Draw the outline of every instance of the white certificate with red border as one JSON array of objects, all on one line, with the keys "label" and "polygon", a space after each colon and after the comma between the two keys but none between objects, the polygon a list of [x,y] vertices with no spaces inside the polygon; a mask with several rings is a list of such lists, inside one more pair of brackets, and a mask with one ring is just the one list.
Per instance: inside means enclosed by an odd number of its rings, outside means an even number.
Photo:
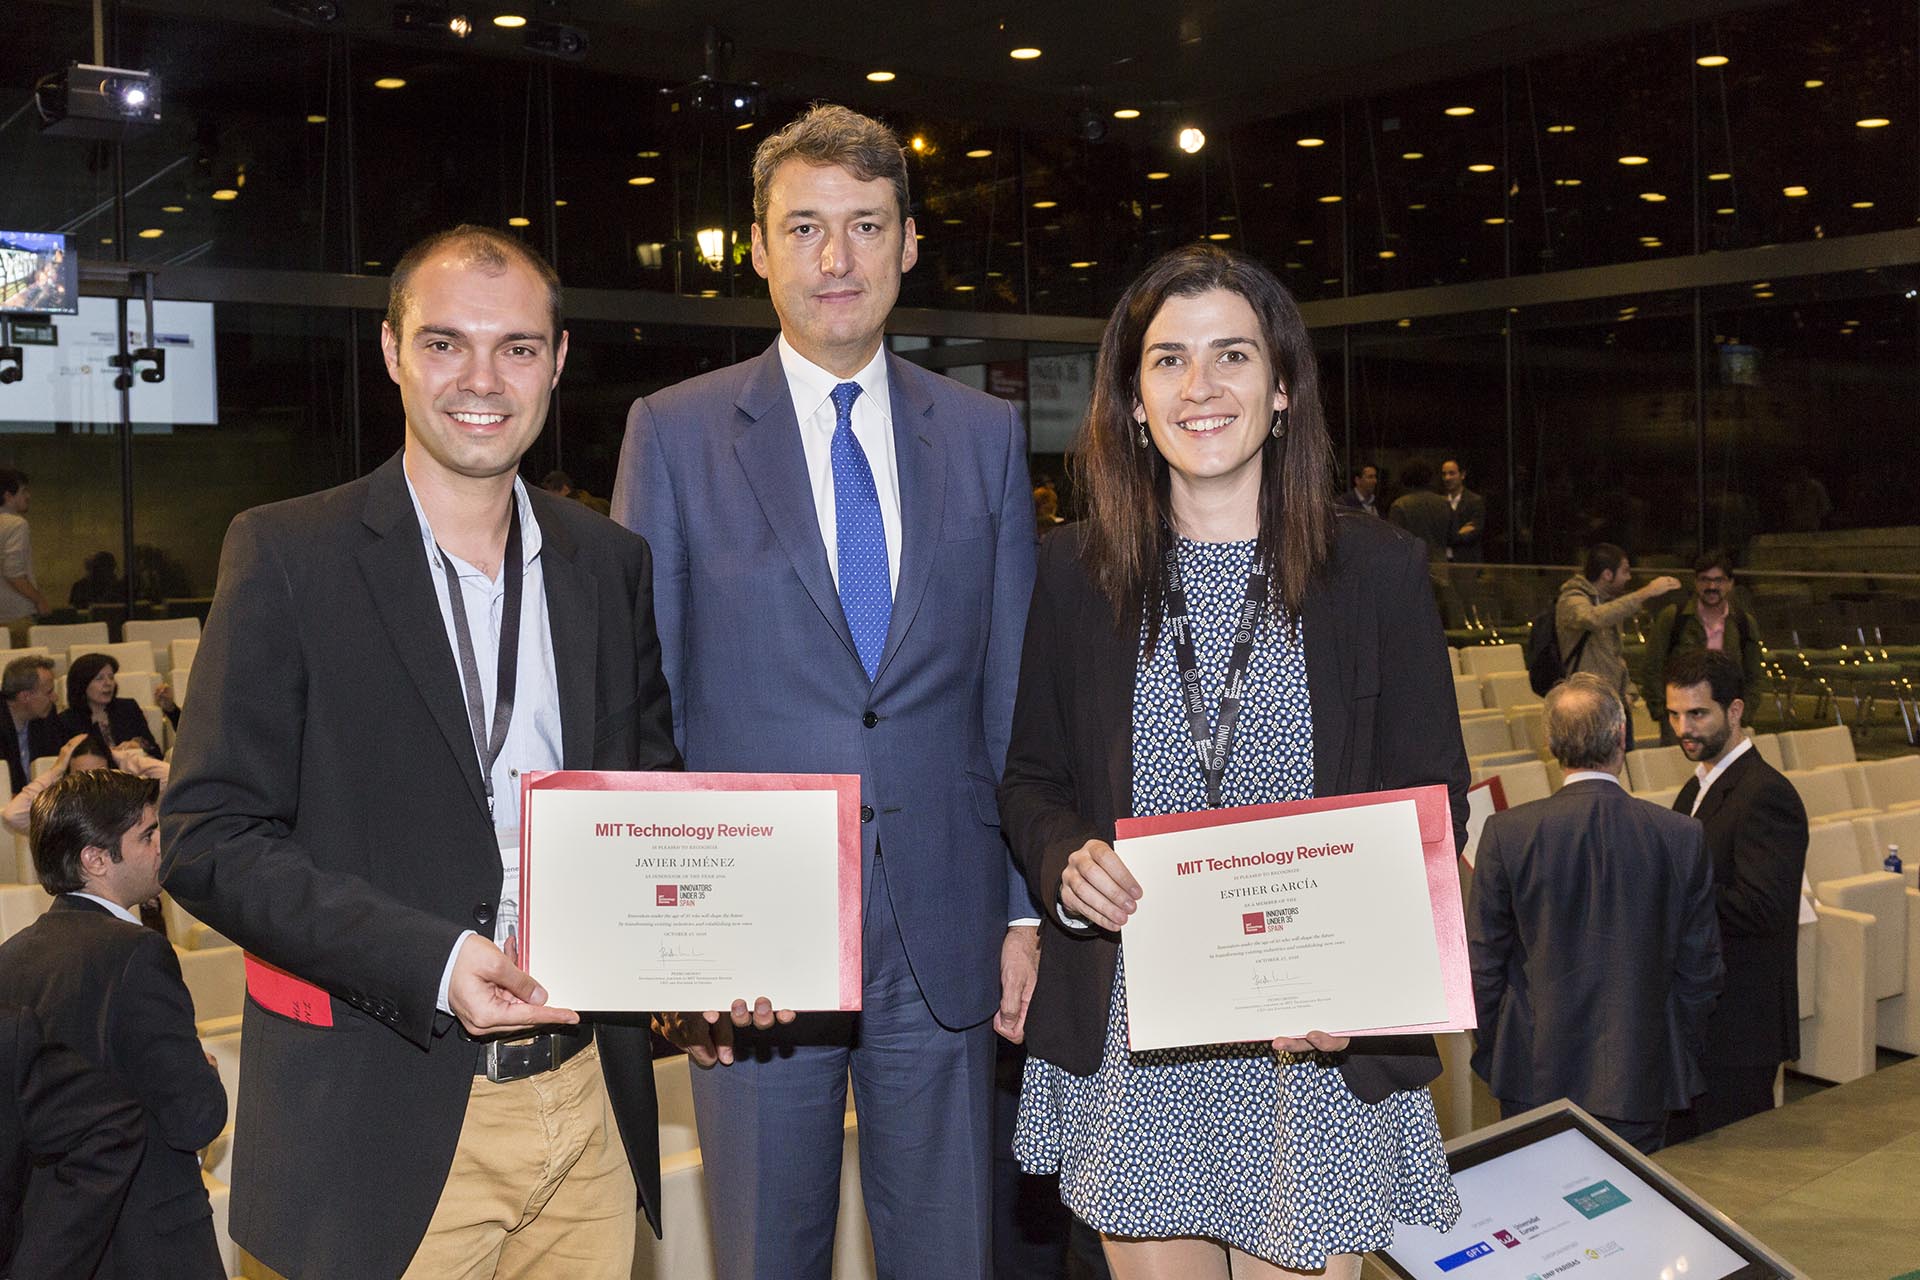
[{"label": "white certificate with red border", "polygon": [[523,774],[519,959],[558,1007],[605,1012],[724,1010],[735,1000],[767,997],[775,1007],[806,1011],[859,1009],[861,990],[861,853],[858,776],[560,771]]},{"label": "white certificate with red border", "polygon": [[1142,888],[1138,908],[1122,931],[1129,1041],[1134,1051],[1301,1036],[1313,1029],[1344,1036],[1472,1029],[1475,1018],[1447,790],[1430,787],[1121,821],[1114,847]]}]

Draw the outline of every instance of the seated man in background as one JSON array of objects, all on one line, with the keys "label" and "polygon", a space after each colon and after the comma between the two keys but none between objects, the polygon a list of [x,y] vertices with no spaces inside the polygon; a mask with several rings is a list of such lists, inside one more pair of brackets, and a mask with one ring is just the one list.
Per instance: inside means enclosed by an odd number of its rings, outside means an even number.
[{"label": "seated man in background", "polygon": [[[32,1010],[0,1004],[0,1080],[10,1087],[0,1093],[0,1275],[45,1280],[85,1280],[95,1274],[145,1149],[145,1124],[140,1105],[99,1070],[65,1046],[47,1042]],[[25,1208],[29,1179],[37,1169],[44,1192]]]},{"label": "seated man in background", "polygon": [[53,660],[32,654],[10,661],[0,676],[0,699],[4,699],[11,719],[12,735],[7,739],[8,769],[12,791],[17,794],[29,781],[32,759],[50,753],[56,740],[50,719],[54,703]]},{"label": "seated man in background", "polygon": [[[0,946],[0,1002],[32,1008],[49,1036],[105,1071],[117,1088],[138,1100],[144,1113],[146,1148],[97,1275],[106,1280],[209,1280],[225,1276],[197,1154],[223,1130],[228,1114],[221,1078],[197,1039],[192,1002],[172,947],[164,937],[142,927],[134,911],[159,894],[158,783],[116,770],[69,772],[34,802],[31,841],[36,871],[55,902],[40,919]],[[28,1194],[30,1207],[65,1190],[42,1184],[54,1171],[37,1170]]]},{"label": "seated man in background", "polygon": [[1561,792],[1490,816],[1480,838],[1466,917],[1478,1026],[1473,1068],[1488,1083],[1506,1118],[1564,1096],[1584,1108],[1634,1147],[1650,1153],[1664,1146],[1668,1112],[1684,1110],[1705,1087],[1699,1064],[1707,1020],[1724,977],[1711,873],[1699,824],[1628,794],[1617,780],[1626,747],[1626,708],[1611,684],[1592,673],[1576,673],[1546,696],[1548,746],[1568,771]]},{"label": "seated man in background", "polygon": [[1684,649],[1666,666],[1663,694],[1670,730],[1697,771],[1676,796],[1673,808],[1701,822],[1712,870],[1727,975],[1724,989],[1709,1021],[1702,1065],[1706,1088],[1688,1113],[1674,1116],[1670,1130],[1676,1142],[1770,1109],[1778,1066],[1799,1056],[1799,1007],[1796,943],[1809,831],[1804,805],[1793,785],[1760,755],[1743,727],[1742,670],[1730,652]]},{"label": "seated man in background", "polygon": [[1758,627],[1752,615],[1734,601],[1735,575],[1729,558],[1722,552],[1707,552],[1694,562],[1694,590],[1690,596],[1659,609],[1650,621],[1640,684],[1650,714],[1661,727],[1662,743],[1670,746],[1676,741],[1673,728],[1667,722],[1664,694],[1666,666],[1678,655],[1692,650],[1725,652],[1741,669],[1743,696],[1756,690],[1763,677],[1763,658]]}]

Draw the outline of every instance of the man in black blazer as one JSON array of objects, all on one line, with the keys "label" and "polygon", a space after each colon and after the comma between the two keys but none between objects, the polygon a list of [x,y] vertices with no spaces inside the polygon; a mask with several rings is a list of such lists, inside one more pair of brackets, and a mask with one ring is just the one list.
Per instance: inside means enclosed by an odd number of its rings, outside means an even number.
[{"label": "man in black blazer", "polygon": [[1364,463],[1352,470],[1349,487],[1333,498],[1336,505],[1371,515],[1384,517],[1385,513],[1378,504],[1378,491],[1380,479],[1379,469],[1373,463]]},{"label": "man in black blazer", "polygon": [[1673,1117],[1674,1138],[1696,1135],[1771,1108],[1777,1067],[1800,1055],[1796,940],[1809,832],[1805,808],[1795,788],[1755,750],[1743,727],[1743,665],[1727,652],[1698,649],[1677,653],[1667,666],[1664,679],[1668,723],[1696,772],[1675,798],[1674,810],[1695,816],[1704,828],[1727,967],[1726,985],[1709,1022],[1702,1066],[1707,1088],[1688,1114]]},{"label": "man in black blazer", "polygon": [[10,731],[6,740],[8,774],[13,792],[17,794],[29,781],[31,762],[37,755],[57,752],[61,741],[55,739],[50,717],[54,704],[53,660],[31,654],[11,660],[0,677],[0,698],[6,705],[6,715],[0,718],[0,731]]},{"label": "man in black blazer", "polygon": [[[37,875],[56,900],[44,916],[0,946],[0,1002],[33,1008],[50,1040],[63,1044],[105,1072],[116,1089],[140,1102],[146,1147],[97,1274],[108,1280],[137,1280],[157,1276],[195,1280],[225,1277],[197,1154],[221,1132],[228,1118],[227,1098],[219,1077],[197,1037],[192,1002],[172,947],[162,935],[141,926],[135,911],[158,894],[157,782],[112,769],[67,774],[35,800],[32,841]],[[33,1175],[24,1214],[29,1220],[72,1193],[46,1169]]]},{"label": "man in black blazer", "polygon": [[1668,1112],[1682,1109],[1704,1087],[1698,1064],[1707,1020],[1723,976],[1710,869],[1698,824],[1627,794],[1617,780],[1625,749],[1625,711],[1617,693],[1597,675],[1578,673],[1548,693],[1546,711],[1549,746],[1569,772],[1559,793],[1491,816],[1481,832],[1468,907],[1468,939],[1479,1028],[1473,1064],[1509,1116],[1564,1096],[1586,1109],[1636,1148],[1650,1153],[1663,1146]]},{"label": "man in black blazer", "polygon": [[251,954],[231,1217],[234,1240],[288,1277],[521,1274],[543,1268],[575,1278],[629,1275],[638,1202],[658,1225],[657,1119],[646,1016],[579,1024],[514,963],[520,775],[532,769],[624,770],[678,767],[651,606],[651,557],[644,541],[580,505],[521,483],[516,468],[541,428],[566,355],[557,277],[518,239],[468,226],[427,239],[396,265],[381,344],[407,416],[404,450],[363,480],[242,514],[230,528],[165,800],[166,886],[184,907]]},{"label": "man in black blazer", "polygon": [[[36,1277],[40,1280],[89,1280],[96,1272],[145,1151],[145,1121],[139,1101],[115,1087],[107,1075],[66,1046],[45,1042],[38,1019],[29,1009],[0,1005],[0,1077],[11,1089],[0,1100],[0,1276]],[[21,1213],[31,1174],[36,1171],[50,1193],[38,1196],[29,1216]]]}]

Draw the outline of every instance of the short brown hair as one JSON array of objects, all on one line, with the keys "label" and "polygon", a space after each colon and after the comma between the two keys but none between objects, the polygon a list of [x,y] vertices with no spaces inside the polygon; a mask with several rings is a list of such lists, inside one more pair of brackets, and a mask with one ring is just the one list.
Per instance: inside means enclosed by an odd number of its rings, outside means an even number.
[{"label": "short brown hair", "polygon": [[81,857],[87,847],[104,849],[112,862],[121,862],[120,843],[123,836],[138,822],[145,807],[157,803],[159,782],[110,768],[97,770],[69,771],[41,792],[32,805],[30,816],[30,844],[36,873],[45,891],[55,895],[79,891],[86,884]]},{"label": "short brown hair", "polygon": [[412,274],[424,263],[445,250],[456,248],[465,251],[470,262],[488,275],[503,274],[515,259],[530,269],[547,288],[552,329],[551,339],[557,343],[563,329],[561,287],[557,273],[542,255],[523,242],[496,229],[470,224],[464,224],[430,235],[409,248],[397,263],[390,279],[388,307],[384,319],[398,339],[402,334],[405,311],[411,300],[409,286]]},{"label": "short brown hair", "polygon": [[1606,769],[1621,744],[1626,712],[1618,691],[1596,674],[1580,671],[1549,691],[1545,698],[1545,723],[1550,751],[1566,770]]},{"label": "short brown hair", "polygon": [[793,158],[814,166],[838,166],[863,182],[886,178],[893,186],[900,220],[904,227],[909,207],[908,177],[905,154],[896,135],[882,122],[835,104],[818,103],[757,147],[751,167],[753,190],[753,217],[765,233],[772,178],[782,163]]}]

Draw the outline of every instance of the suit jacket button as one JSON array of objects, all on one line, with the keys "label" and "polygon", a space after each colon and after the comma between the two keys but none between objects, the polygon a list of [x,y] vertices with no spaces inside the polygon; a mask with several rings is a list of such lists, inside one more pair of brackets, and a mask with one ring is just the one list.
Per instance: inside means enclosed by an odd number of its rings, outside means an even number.
[{"label": "suit jacket button", "polygon": [[494,916],[492,903],[482,901],[475,906],[472,913],[475,923],[486,928],[492,924]]},{"label": "suit jacket button", "polygon": [[870,729],[876,726],[878,722],[878,718],[876,714],[871,711],[867,711],[862,718],[862,722],[863,726]]},{"label": "suit jacket button", "polygon": [[873,808],[869,805],[863,804],[860,809],[860,815],[862,823],[869,823],[873,820],[874,814]]}]

